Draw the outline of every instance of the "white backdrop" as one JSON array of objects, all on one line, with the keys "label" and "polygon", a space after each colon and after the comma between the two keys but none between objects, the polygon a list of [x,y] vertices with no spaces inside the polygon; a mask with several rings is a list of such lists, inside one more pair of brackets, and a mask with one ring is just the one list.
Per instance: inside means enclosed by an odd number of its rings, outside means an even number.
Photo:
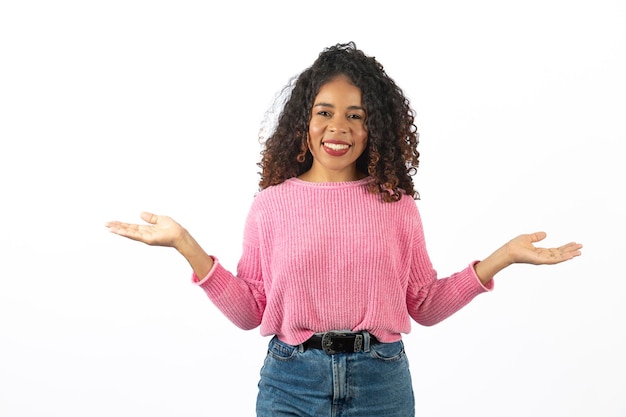
[{"label": "white backdrop", "polygon": [[103,226],[106,220],[138,221],[142,209],[172,216],[189,229],[203,246],[234,271],[239,256],[244,218],[257,187],[258,131],[264,112],[287,79],[309,65],[326,45],[352,40],[367,53],[376,56],[413,102],[421,135],[422,164],[416,179],[430,255],[441,276],[446,276],[483,257],[519,233],[546,230],[549,247],[575,240],[585,244],[582,258],[553,267],[514,266],[497,276],[496,288],[439,325],[428,328],[415,325],[405,341],[412,367],[419,417],[626,416],[626,314],[622,240],[625,234],[623,144],[626,137],[626,3],[619,0],[569,1],[308,2],[278,1],[30,1],[0,2],[0,231],[0,416],[253,416],[258,376],[268,341],[255,330],[246,332],[231,325],[190,281],[189,265],[171,249],[149,247],[109,234]]}]

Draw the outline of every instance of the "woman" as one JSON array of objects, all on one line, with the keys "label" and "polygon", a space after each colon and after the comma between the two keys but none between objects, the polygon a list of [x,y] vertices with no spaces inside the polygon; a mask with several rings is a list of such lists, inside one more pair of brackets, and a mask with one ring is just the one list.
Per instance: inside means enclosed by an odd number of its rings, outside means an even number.
[{"label": "woman", "polygon": [[493,275],[513,263],[556,264],[580,255],[581,244],[571,243],[547,250],[533,245],[546,237],[544,232],[519,235],[481,261],[475,261],[448,278],[438,278],[427,254],[420,217],[414,200],[418,198],[412,179],[419,163],[418,138],[413,112],[403,92],[386,73],[382,66],[351,43],[326,48],[311,66],[298,76],[275,127],[262,152],[260,192],[255,198],[246,221],[242,254],[236,274],[227,271],[215,257],[208,255],[186,229],[169,217],[142,212],[143,225],[114,222],[106,223],[111,232],[152,245],[173,246],[187,259],[193,270],[193,280],[231,321],[245,330],[259,327],[262,335],[272,337],[261,373],[257,403],[257,416],[414,416],[414,395],[401,334],[409,332],[411,318],[422,325],[434,325],[459,310],[479,294],[493,289]]}]

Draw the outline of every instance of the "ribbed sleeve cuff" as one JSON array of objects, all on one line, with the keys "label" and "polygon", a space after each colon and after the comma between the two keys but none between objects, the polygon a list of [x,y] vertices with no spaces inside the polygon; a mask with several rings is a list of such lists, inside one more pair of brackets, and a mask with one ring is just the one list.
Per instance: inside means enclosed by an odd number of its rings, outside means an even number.
[{"label": "ribbed sleeve cuff", "polygon": [[483,290],[483,292],[488,292],[493,291],[494,287],[494,279],[490,280],[487,284],[483,284],[476,273],[475,269],[475,265],[480,261],[476,260],[472,262],[471,262],[469,266],[467,267],[471,270],[470,272],[478,284]]},{"label": "ribbed sleeve cuff", "polygon": [[213,275],[219,263],[219,261],[216,257],[212,256],[211,257],[213,261],[213,265],[209,272],[208,272],[206,276],[201,279],[194,273],[196,272],[192,272],[192,283],[199,286],[203,286],[204,284],[208,282]]}]

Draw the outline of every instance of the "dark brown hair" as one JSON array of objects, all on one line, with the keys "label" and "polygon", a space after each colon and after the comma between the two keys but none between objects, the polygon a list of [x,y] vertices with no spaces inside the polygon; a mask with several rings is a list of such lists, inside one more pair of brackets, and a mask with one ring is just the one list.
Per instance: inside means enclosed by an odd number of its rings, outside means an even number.
[{"label": "dark brown hair", "polygon": [[372,180],[369,190],[380,195],[385,202],[398,201],[404,193],[418,200],[419,196],[414,187],[412,177],[416,172],[419,163],[418,140],[417,128],[414,123],[414,112],[403,92],[386,73],[382,65],[374,58],[366,55],[351,42],[346,44],[338,44],[322,51],[312,65],[292,80],[283,92],[288,96],[278,117],[276,126],[267,139],[260,138],[264,145],[261,162],[257,165],[262,169],[259,185],[261,189],[284,182],[309,170],[312,166],[313,158],[307,146],[307,133],[314,99],[322,86],[339,75],[345,75],[361,90],[362,100],[367,115],[366,124],[368,139],[366,148],[357,161],[357,169],[369,175]]}]

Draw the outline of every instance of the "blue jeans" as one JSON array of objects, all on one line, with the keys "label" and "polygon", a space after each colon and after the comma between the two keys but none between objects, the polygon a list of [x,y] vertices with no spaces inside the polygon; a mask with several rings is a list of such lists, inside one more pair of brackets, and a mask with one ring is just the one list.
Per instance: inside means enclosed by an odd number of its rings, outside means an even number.
[{"label": "blue jeans", "polygon": [[365,338],[364,349],[360,352],[329,355],[322,350],[312,349],[305,350],[300,346],[287,345],[275,337],[269,343],[268,353],[262,368],[257,401],[257,417],[281,417],[285,416],[298,417],[346,417],[350,416],[367,417],[414,417],[415,405],[409,366],[402,341],[369,345],[369,337]]}]

